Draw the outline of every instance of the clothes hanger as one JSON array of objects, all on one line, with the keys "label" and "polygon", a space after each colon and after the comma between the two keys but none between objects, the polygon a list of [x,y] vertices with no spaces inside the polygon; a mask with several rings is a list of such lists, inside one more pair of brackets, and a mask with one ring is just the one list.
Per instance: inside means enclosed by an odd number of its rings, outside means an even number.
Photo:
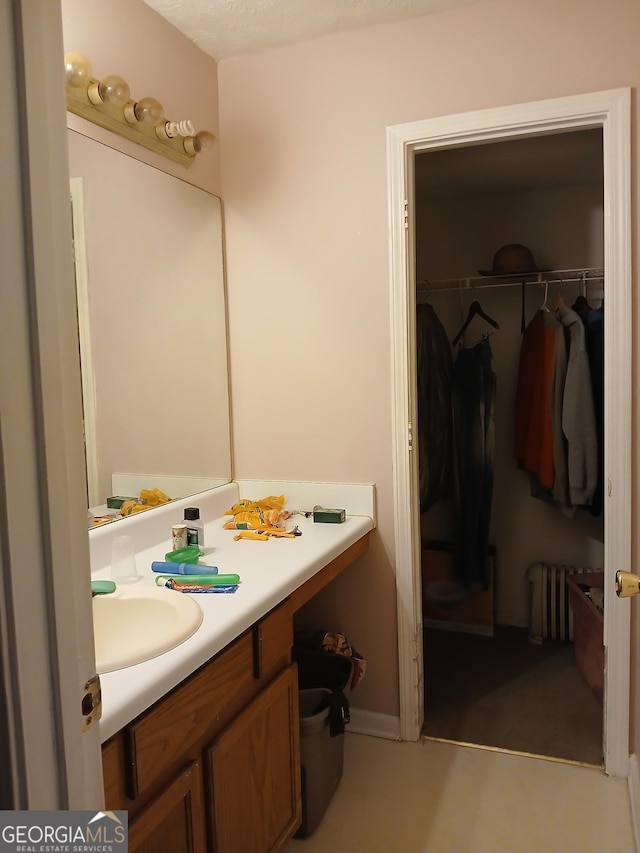
[{"label": "clothes hanger", "polygon": [[586,273],[583,272],[581,282],[578,287],[578,295],[571,309],[582,316],[586,314],[592,310],[592,307],[589,303],[586,297],[587,295],[587,290]]},{"label": "clothes hanger", "polygon": [[540,309],[547,312],[551,312],[550,311],[547,305],[548,293],[548,283],[546,280],[544,283],[544,299]]},{"label": "clothes hanger", "polygon": [[467,317],[463,325],[451,343],[454,347],[461,339],[464,333],[475,316],[478,315],[496,329],[500,329],[499,324],[492,318],[484,312],[479,303],[480,302],[474,300],[470,305]]},{"label": "clothes hanger", "polygon": [[554,301],[553,306],[553,311],[556,312],[561,309],[566,307],[566,304],[564,298],[561,294],[557,294]]},{"label": "clothes hanger", "polygon": [[[558,292],[554,300],[553,307],[553,311],[556,312],[561,309],[566,307],[566,303],[564,298],[560,291]],[[561,277],[560,282],[562,286],[563,281]]]}]

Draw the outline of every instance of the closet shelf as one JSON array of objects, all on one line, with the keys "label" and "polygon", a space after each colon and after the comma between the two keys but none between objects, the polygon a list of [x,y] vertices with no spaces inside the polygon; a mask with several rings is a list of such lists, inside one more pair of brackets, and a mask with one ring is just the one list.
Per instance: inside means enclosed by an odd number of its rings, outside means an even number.
[{"label": "closet shelf", "polygon": [[581,268],[579,269],[551,270],[542,272],[496,276],[478,276],[436,280],[432,281],[421,281],[416,284],[417,292],[425,294],[450,291],[458,291],[506,287],[520,286],[524,283],[533,284],[582,284],[586,286],[591,283],[604,283],[604,268]]}]

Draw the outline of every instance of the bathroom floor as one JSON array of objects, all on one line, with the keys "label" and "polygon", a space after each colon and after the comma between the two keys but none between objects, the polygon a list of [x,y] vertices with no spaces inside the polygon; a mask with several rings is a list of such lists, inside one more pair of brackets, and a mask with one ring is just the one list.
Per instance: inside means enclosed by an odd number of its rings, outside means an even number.
[{"label": "bathroom floor", "polygon": [[315,833],[307,839],[291,840],[284,853],[472,853],[635,853],[626,780],[607,777],[601,769],[424,739],[416,743],[397,742],[349,733],[345,736],[344,775]]},{"label": "bathroom floor", "polygon": [[603,718],[602,705],[593,694],[576,666],[573,643],[546,640],[540,645],[530,643],[526,628],[496,628],[495,636],[489,637],[437,629],[425,629],[424,640],[425,684],[425,717],[424,734],[465,743],[486,745],[602,766]]}]

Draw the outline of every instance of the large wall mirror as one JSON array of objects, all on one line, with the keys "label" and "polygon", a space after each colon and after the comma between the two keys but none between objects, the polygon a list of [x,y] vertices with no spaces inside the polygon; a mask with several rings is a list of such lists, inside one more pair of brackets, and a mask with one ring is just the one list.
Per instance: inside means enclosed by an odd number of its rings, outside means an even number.
[{"label": "large wall mirror", "polygon": [[221,199],[70,129],[69,147],[84,404],[89,507],[102,509],[110,495],[138,496],[140,490],[158,488],[174,499],[231,481],[231,464],[226,319],[223,267]]}]

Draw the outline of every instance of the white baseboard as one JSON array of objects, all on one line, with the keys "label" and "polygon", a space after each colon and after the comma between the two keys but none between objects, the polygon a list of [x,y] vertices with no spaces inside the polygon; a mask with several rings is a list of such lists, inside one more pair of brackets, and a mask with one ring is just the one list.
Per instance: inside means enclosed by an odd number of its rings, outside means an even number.
[{"label": "white baseboard", "polygon": [[640,766],[637,754],[632,754],[629,760],[629,772],[628,781],[632,823],[636,851],[640,851]]},{"label": "white baseboard", "polygon": [[350,715],[351,718],[347,728],[348,732],[394,740],[400,740],[400,718],[394,716],[365,711],[353,708],[350,708]]}]

